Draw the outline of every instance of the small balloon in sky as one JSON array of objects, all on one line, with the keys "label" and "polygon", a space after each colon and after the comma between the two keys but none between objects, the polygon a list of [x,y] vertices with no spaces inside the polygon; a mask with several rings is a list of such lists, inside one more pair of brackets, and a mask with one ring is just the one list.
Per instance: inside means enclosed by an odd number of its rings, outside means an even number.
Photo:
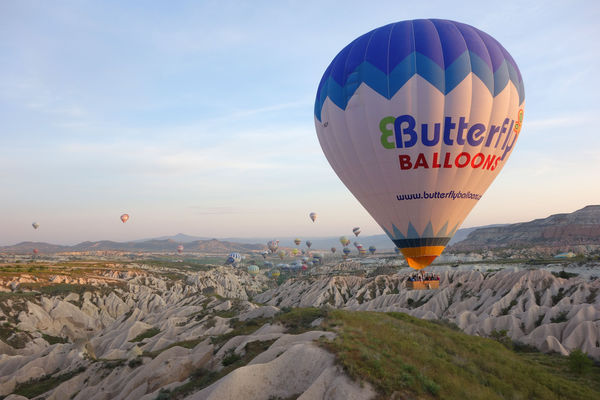
[{"label": "small balloon in sky", "polygon": [[32,226],[34,229],[38,229],[40,225],[38,224],[40,223],[34,222],[33,221]]},{"label": "small balloon in sky", "polygon": [[313,212],[312,211],[309,215],[310,218],[314,223],[317,218],[317,213]]},{"label": "small balloon in sky", "polygon": [[129,220],[130,216],[127,214],[122,214],[120,217],[121,221],[124,223],[125,223]]}]

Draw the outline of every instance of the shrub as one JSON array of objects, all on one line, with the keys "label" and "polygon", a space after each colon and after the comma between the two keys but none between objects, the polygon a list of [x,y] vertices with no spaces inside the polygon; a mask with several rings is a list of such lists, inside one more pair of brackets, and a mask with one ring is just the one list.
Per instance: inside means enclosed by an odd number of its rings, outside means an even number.
[{"label": "shrub", "polygon": [[589,371],[593,365],[593,361],[589,358],[587,354],[583,352],[578,348],[570,353],[569,358],[569,369],[573,372],[581,375]]}]

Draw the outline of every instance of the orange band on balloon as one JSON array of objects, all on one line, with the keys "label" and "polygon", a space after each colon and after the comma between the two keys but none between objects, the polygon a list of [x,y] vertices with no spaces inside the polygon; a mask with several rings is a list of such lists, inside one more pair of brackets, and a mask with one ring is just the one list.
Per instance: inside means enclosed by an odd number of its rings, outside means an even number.
[{"label": "orange band on balloon", "polygon": [[418,247],[402,248],[401,250],[407,261],[410,267],[419,270],[424,268],[431,264],[442,252],[446,246],[420,246]]}]

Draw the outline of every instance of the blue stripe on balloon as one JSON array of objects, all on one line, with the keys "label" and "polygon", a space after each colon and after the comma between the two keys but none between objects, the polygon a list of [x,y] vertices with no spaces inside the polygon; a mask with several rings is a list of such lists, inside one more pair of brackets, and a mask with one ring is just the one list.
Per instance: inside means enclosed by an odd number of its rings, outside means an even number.
[{"label": "blue stripe on balloon", "polygon": [[[449,93],[472,72],[481,79],[492,95],[496,96],[512,81],[518,91],[520,104],[524,99],[523,82],[518,80],[519,74],[512,64],[504,60],[493,74],[488,64],[473,52],[466,51],[444,70],[435,62],[419,52],[414,52],[405,57],[392,71],[389,75],[367,61],[361,63],[344,77],[345,85],[341,86],[333,73],[328,76],[321,82],[315,105],[315,115],[320,122],[321,112],[324,103],[327,97],[341,109],[345,109],[350,99],[361,84],[365,84],[384,97],[390,99],[415,75],[421,76],[445,95]],[[338,59],[336,67],[340,67]]]}]

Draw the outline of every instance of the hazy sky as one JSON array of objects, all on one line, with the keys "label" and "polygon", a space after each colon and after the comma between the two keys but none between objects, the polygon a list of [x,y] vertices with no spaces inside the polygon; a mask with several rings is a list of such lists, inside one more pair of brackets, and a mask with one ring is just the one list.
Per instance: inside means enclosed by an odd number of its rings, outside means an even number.
[{"label": "hazy sky", "polygon": [[[125,240],[178,233],[212,237],[251,236],[317,236],[351,234],[351,227],[360,225],[365,235],[383,232],[333,173],[318,144],[313,121],[314,98],[319,80],[333,57],[354,38],[378,26],[406,19],[423,18],[453,19],[473,25],[498,39],[518,63],[525,82],[526,104],[523,131],[509,162],[464,223],[462,227],[528,220],[600,203],[600,104],[600,1],[491,2],[429,1],[154,1],[44,1],[0,0],[0,245],[32,240],[65,243],[102,239]],[[310,223],[308,212],[319,212],[318,224]],[[118,220],[124,211],[132,216],[126,225]],[[30,226],[34,220],[42,225],[36,232]]]}]

